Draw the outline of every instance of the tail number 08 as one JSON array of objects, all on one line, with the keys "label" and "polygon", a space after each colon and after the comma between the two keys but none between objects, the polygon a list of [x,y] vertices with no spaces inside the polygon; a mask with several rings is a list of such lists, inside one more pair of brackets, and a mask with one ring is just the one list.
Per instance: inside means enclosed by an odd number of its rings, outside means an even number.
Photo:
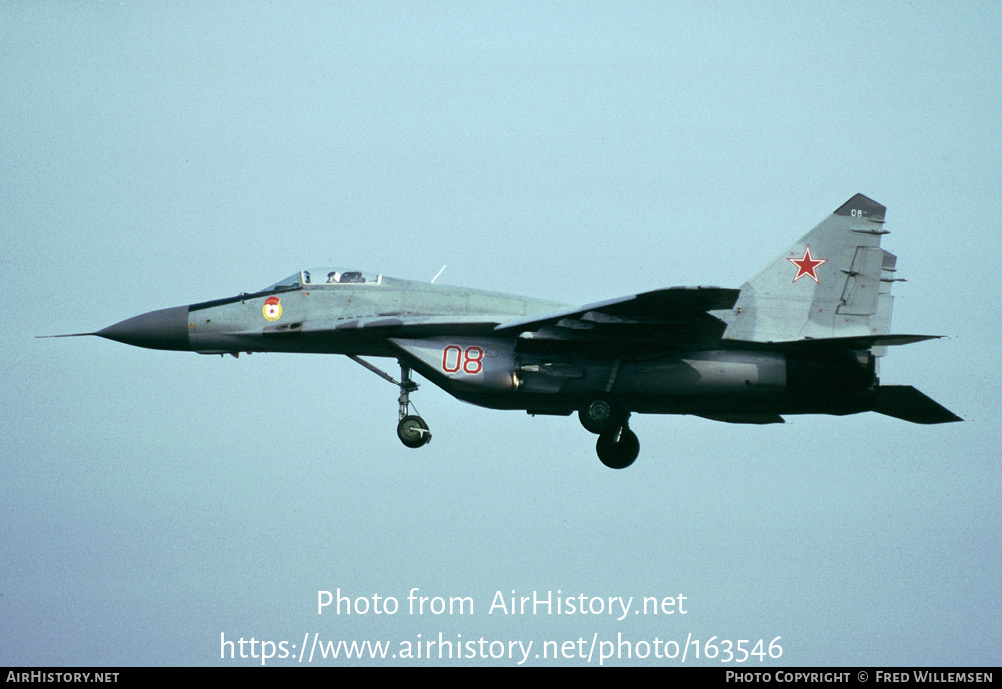
[{"label": "tail number 08", "polygon": [[450,375],[461,371],[467,374],[472,375],[481,373],[483,366],[484,349],[478,346],[471,346],[464,348],[454,344],[446,346],[443,350],[442,363],[442,370]]}]

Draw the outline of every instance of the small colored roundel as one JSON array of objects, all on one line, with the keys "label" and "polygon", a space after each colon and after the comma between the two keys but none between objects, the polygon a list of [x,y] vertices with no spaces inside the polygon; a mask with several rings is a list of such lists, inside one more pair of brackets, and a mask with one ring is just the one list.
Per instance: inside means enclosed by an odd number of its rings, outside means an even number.
[{"label": "small colored roundel", "polygon": [[263,314],[265,318],[270,321],[276,321],[282,316],[282,306],[281,306],[279,297],[272,296],[265,300],[263,308]]}]

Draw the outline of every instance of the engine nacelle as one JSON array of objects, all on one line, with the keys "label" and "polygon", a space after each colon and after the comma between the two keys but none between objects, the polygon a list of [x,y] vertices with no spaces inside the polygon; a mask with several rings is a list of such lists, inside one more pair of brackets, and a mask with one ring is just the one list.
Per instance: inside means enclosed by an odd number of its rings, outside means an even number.
[{"label": "engine nacelle", "polygon": [[788,388],[791,393],[808,395],[853,393],[867,391],[875,383],[876,358],[869,351],[838,351],[834,352],[787,354],[787,368]]},{"label": "engine nacelle", "polygon": [[843,351],[835,352],[787,353],[734,350],[712,350],[676,354],[621,362],[565,356],[520,356],[517,360],[517,378],[522,384],[518,389],[531,392],[583,395],[609,389],[613,395],[649,397],[700,395],[704,394],[755,395],[786,393],[808,396],[862,392],[874,384],[875,358],[868,352]]},{"label": "engine nacelle", "polygon": [[528,392],[586,395],[611,388],[612,395],[657,397],[723,393],[736,394],[756,394],[782,392],[787,384],[785,355],[775,353],[729,351],[720,350],[676,354],[633,360],[587,359],[579,357],[531,355],[519,357],[517,375],[522,384],[519,389]]}]

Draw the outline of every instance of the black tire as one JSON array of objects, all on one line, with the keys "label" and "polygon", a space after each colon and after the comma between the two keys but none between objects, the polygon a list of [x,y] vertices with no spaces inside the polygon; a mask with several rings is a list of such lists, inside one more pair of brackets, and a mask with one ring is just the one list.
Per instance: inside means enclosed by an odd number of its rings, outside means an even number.
[{"label": "black tire", "polygon": [[590,432],[598,434],[618,428],[624,424],[629,415],[621,406],[608,395],[601,394],[591,397],[579,411],[579,419],[583,427]]},{"label": "black tire", "polygon": [[625,426],[602,433],[597,440],[596,450],[600,460],[605,466],[614,469],[624,469],[633,464],[639,454],[640,446],[638,436]]},{"label": "black tire", "polygon": [[408,448],[418,448],[430,441],[431,437],[428,426],[424,420],[419,416],[409,415],[400,420],[397,427],[397,435],[401,442]]}]

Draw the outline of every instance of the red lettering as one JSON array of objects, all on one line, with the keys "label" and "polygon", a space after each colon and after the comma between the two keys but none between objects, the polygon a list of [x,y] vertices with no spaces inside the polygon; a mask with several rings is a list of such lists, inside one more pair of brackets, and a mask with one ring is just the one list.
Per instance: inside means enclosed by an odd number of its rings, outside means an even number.
[{"label": "red lettering", "polygon": [[[447,345],[443,351],[442,370],[447,373],[455,373],[459,371],[461,367],[462,353],[462,349],[456,345]],[[454,364],[450,363],[450,353],[455,353]]]},{"label": "red lettering", "polygon": [[483,368],[484,349],[478,346],[469,346],[465,350],[458,345],[451,344],[444,347],[443,352],[441,369],[448,374],[453,374],[462,371],[469,375],[476,375],[482,372]]}]

